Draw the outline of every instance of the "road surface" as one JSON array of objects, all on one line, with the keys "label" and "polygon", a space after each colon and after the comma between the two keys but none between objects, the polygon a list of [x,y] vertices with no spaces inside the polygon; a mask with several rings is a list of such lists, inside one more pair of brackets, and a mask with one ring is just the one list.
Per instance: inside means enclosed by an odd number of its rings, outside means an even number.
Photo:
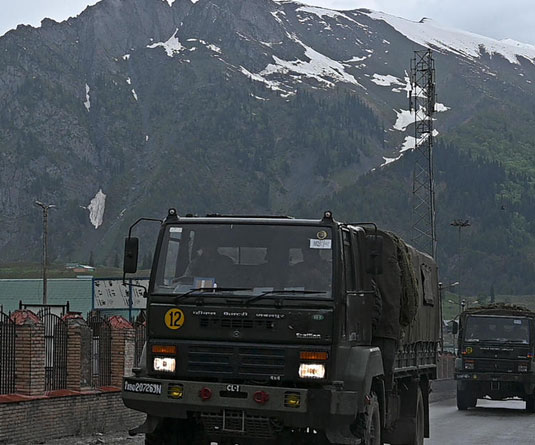
[{"label": "road surface", "polygon": [[503,401],[478,400],[477,407],[466,411],[457,411],[455,397],[433,403],[430,410],[431,432],[431,438],[425,440],[425,445],[502,445],[506,444],[517,445],[535,445],[535,414],[530,414],[525,411],[525,401]]},{"label": "road surface", "polygon": [[[535,414],[526,414],[524,401],[510,401],[498,402],[487,400],[479,400],[476,408],[465,411],[458,411],[456,407],[456,401],[452,393],[434,394],[435,400],[431,404],[430,410],[431,430],[431,438],[425,440],[425,445],[535,445]],[[97,445],[102,444],[125,445],[140,445],[144,444],[143,435],[132,438],[125,433],[104,434],[82,437],[58,439],[47,441],[46,445]]]}]

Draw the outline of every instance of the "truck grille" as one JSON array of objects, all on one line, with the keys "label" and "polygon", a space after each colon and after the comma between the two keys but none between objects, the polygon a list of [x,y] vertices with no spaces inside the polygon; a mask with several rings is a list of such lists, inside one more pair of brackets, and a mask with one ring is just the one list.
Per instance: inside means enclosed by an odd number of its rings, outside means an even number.
[{"label": "truck grille", "polygon": [[219,377],[261,377],[268,378],[273,375],[280,375],[284,374],[286,361],[284,349],[273,348],[241,347],[200,346],[190,346],[188,352],[188,363],[187,370],[189,374],[205,375]]},{"label": "truck grille", "polygon": [[512,361],[500,360],[476,359],[475,360],[475,365],[476,371],[489,372],[504,372],[511,373],[515,372],[515,362]]},{"label": "truck grille", "polygon": [[242,411],[236,410],[225,410],[218,413],[202,413],[201,418],[206,432],[211,435],[227,435],[247,437],[262,439],[273,439],[281,429],[280,422],[276,419],[246,414]]},{"label": "truck grille", "polygon": [[204,317],[200,319],[200,327],[205,328],[220,328],[243,329],[257,328],[274,329],[276,325],[275,321],[271,320],[262,320],[264,319],[256,320],[251,319],[229,318],[208,318]]}]

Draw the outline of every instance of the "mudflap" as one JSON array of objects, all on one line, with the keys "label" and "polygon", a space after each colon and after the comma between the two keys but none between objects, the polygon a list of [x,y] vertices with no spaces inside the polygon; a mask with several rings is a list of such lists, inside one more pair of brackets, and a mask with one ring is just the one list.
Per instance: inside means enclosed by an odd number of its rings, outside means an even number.
[{"label": "mudflap", "polygon": [[[401,415],[394,424],[392,428],[385,430],[382,438],[384,442],[395,445],[411,443],[414,439],[417,425],[416,419],[417,407],[417,400],[418,388],[421,382],[418,380],[414,380],[407,385],[407,389],[401,393],[401,404],[400,411]],[[429,385],[426,384],[422,386],[422,396],[424,407],[424,433],[425,437],[429,437]]]},{"label": "mudflap", "polygon": [[340,425],[336,427],[326,427],[325,433],[330,443],[343,444],[356,444],[358,440],[355,436],[351,431],[349,425]]},{"label": "mudflap", "polygon": [[149,433],[153,433],[162,419],[158,417],[148,415],[144,423],[134,428],[129,430],[128,432],[130,436],[134,436],[140,433],[144,433],[145,434]]}]

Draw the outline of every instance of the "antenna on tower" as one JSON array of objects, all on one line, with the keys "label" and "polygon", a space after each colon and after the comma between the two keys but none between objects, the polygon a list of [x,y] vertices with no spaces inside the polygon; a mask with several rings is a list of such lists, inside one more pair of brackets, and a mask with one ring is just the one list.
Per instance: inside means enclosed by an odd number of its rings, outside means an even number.
[{"label": "antenna on tower", "polygon": [[415,161],[413,175],[412,243],[418,249],[428,253],[434,258],[436,254],[436,223],[433,163],[433,117],[435,110],[436,97],[435,86],[435,69],[432,51],[428,50],[414,51],[414,56],[411,60],[411,90],[409,94],[409,110],[415,114]]}]

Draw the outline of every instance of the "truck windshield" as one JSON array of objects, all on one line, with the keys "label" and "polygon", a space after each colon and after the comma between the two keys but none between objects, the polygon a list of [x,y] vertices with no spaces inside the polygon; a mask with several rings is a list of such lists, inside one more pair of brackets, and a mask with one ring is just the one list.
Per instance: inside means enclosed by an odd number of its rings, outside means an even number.
[{"label": "truck windshield", "polygon": [[525,344],[529,344],[530,333],[529,330],[529,320],[524,318],[471,316],[467,318],[465,333],[464,337],[466,342],[480,342],[484,341],[507,342],[515,342]]},{"label": "truck windshield", "polygon": [[157,267],[154,293],[180,295],[195,289],[215,288],[219,290],[209,295],[228,295],[249,297],[262,294],[269,295],[285,291],[293,297],[313,298],[315,290],[323,298],[331,295],[332,275],[332,231],[329,227],[264,224],[232,224],[185,224],[168,226],[164,238]]}]

